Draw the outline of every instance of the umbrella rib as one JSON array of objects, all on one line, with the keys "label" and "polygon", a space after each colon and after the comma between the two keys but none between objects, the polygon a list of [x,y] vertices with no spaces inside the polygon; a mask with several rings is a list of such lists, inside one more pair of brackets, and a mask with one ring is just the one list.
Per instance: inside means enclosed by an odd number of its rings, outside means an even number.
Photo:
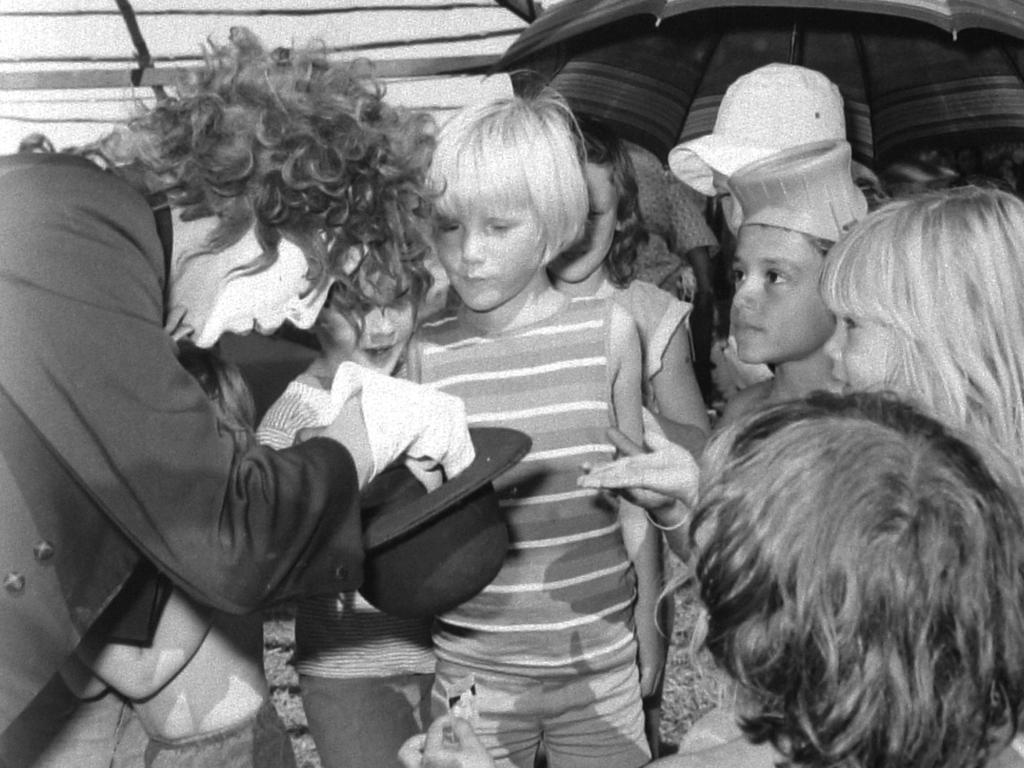
[{"label": "umbrella rib", "polygon": [[791,30],[789,51],[788,58],[788,63],[792,65],[803,65],[803,37],[799,19],[794,17]]},{"label": "umbrella rib", "polygon": [[[856,59],[860,68],[861,80],[864,91],[865,104],[874,105],[874,95],[872,91],[872,84],[867,67],[867,61],[862,37],[859,29],[854,29],[850,31],[856,51]],[[872,165],[876,163],[875,150],[877,133],[876,114],[874,109],[868,109],[872,142]]]},{"label": "umbrella rib", "polygon": [[1017,75],[1017,77],[1021,84],[1024,84],[1024,74],[1016,58],[1010,54],[1005,45],[999,44],[995,47],[997,47],[1001,55],[1007,62],[1012,71]]},{"label": "umbrella rib", "polygon": [[[136,50],[139,67],[138,72],[138,78],[141,83],[141,75],[144,70],[152,67],[152,58],[140,28],[133,8],[129,0],[115,0],[116,4],[125,23],[133,45]],[[158,100],[166,99],[166,92],[162,86],[156,84],[153,89]],[[133,81],[137,78],[133,73]]]}]

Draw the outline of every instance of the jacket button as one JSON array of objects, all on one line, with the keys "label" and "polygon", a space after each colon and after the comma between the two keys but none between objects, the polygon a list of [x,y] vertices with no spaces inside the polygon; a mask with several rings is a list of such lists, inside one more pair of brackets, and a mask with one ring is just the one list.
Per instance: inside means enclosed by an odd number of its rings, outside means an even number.
[{"label": "jacket button", "polygon": [[45,540],[41,540],[33,546],[33,554],[36,560],[40,562],[46,561],[52,558],[55,550],[52,544]]},{"label": "jacket button", "polygon": [[13,595],[21,594],[25,587],[25,578],[21,573],[11,571],[4,578],[3,584],[6,591]]},{"label": "jacket button", "polygon": [[334,572],[335,577],[340,580],[345,581],[348,577],[348,570],[344,565],[340,565],[335,567]]}]

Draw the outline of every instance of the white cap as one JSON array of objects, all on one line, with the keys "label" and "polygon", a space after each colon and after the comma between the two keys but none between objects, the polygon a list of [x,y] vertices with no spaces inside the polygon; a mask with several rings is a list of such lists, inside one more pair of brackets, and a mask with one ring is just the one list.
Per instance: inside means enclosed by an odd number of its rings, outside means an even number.
[{"label": "white cap", "polygon": [[729,177],[737,170],[787,148],[825,140],[846,140],[846,131],[842,97],[837,86],[820,72],[795,65],[772,63],[759,68],[739,78],[730,85],[722,99],[712,133],[676,146],[667,156],[670,168],[682,181],[705,195],[714,196],[714,171]]},{"label": "white cap", "polygon": [[743,211],[743,225],[762,224],[789,229],[834,243],[867,213],[867,200],[851,178],[851,148],[848,142],[831,140],[789,148],[739,170],[728,179],[728,187]]}]

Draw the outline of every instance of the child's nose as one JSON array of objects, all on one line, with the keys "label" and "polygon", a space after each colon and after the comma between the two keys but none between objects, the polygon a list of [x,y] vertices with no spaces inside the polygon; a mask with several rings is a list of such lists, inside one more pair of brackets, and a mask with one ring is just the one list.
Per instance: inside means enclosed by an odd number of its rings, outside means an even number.
[{"label": "child's nose", "polygon": [[732,301],[733,305],[745,308],[753,307],[755,303],[755,291],[753,286],[749,280],[740,280],[735,284],[734,295]]},{"label": "child's nose", "polygon": [[487,251],[484,238],[471,232],[467,232],[464,237],[462,243],[462,257],[465,262],[477,264],[483,262],[487,255]]},{"label": "child's nose", "polygon": [[841,320],[836,323],[835,329],[832,335],[826,342],[823,348],[826,355],[833,363],[833,371],[837,368],[840,362],[845,341],[846,329],[845,325]]},{"label": "child's nose", "polygon": [[395,324],[392,316],[389,310],[375,309],[368,313],[364,321],[367,334],[373,342],[377,343],[389,341],[395,335]]}]

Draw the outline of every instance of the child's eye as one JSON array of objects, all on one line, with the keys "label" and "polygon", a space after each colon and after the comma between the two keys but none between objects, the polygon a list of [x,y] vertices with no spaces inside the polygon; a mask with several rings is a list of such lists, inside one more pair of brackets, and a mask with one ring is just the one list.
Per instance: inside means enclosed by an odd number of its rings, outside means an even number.
[{"label": "child's eye", "polygon": [[459,228],[459,224],[457,221],[449,219],[439,219],[437,222],[437,227],[438,231],[446,233],[451,232]]},{"label": "child's eye", "polygon": [[733,283],[736,284],[740,283],[743,279],[745,275],[744,271],[739,269],[734,268],[731,272],[731,278]]},{"label": "child's eye", "polygon": [[778,271],[772,270],[766,271],[766,277],[767,281],[771,284],[777,284],[785,281],[784,275]]},{"label": "child's eye", "polygon": [[847,330],[852,330],[857,327],[857,323],[852,317],[844,316],[841,321]]}]

